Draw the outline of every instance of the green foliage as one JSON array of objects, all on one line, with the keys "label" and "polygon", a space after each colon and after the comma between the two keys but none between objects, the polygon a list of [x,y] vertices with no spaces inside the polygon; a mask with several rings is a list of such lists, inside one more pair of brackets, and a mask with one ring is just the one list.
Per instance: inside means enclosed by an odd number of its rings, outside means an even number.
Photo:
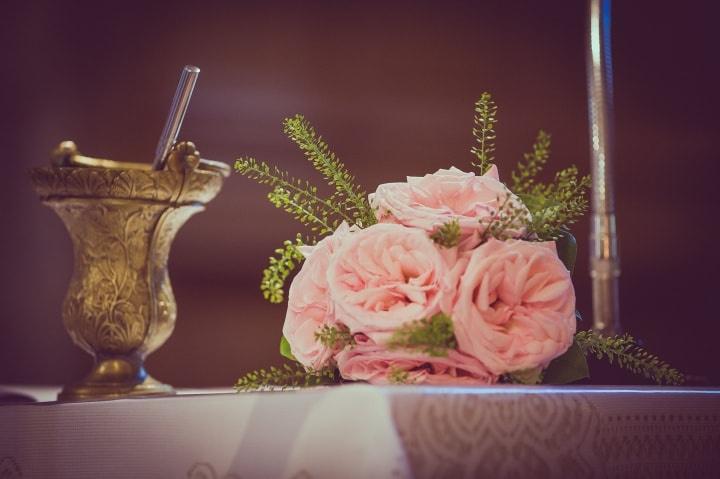
[{"label": "green foliage", "polygon": [[315,336],[316,340],[325,346],[332,349],[341,349],[348,345],[354,345],[354,340],[350,332],[346,328],[326,325],[323,325],[319,330],[315,332]]},{"label": "green foliage", "polygon": [[577,257],[577,242],[574,236],[568,230],[562,230],[558,239],[555,240],[558,256],[570,273],[573,273]]},{"label": "green foliage", "polygon": [[527,369],[506,374],[501,377],[501,382],[507,383],[532,385],[537,384],[568,384],[589,377],[589,371],[587,361],[585,356],[577,341],[574,341],[570,347],[565,353],[551,361],[547,368],[543,370],[539,368]]},{"label": "green foliage", "polygon": [[611,364],[616,363],[621,367],[651,380],[658,384],[679,385],[685,381],[684,375],[654,355],[637,345],[633,337],[627,334],[609,337],[593,331],[581,331],[576,334],[575,339],[584,354],[593,354],[599,359],[606,358]]},{"label": "green foliage", "polygon": [[317,187],[305,180],[300,180],[292,177],[286,172],[271,166],[264,162],[258,162],[254,159],[249,157],[236,160],[234,167],[237,172],[259,183],[272,187],[272,191],[268,194],[268,198],[273,205],[291,214],[296,219],[315,233],[322,235],[332,233],[343,220],[352,223],[352,218],[332,201],[322,197],[318,194]]},{"label": "green foliage", "polygon": [[345,166],[329,148],[321,136],[316,133],[314,129],[301,114],[284,120],[284,131],[291,140],[295,142],[311,163],[335,189],[335,194],[329,199],[354,219],[350,222],[362,227],[366,227],[376,223],[376,219],[373,211],[368,202],[366,192],[355,182],[355,178],[350,174]]},{"label": "green foliage", "polygon": [[524,193],[518,194],[532,214],[532,219],[529,229],[539,240],[553,240],[559,238],[564,230],[569,230],[570,225],[575,223],[587,210],[588,202],[585,194],[590,185],[590,176],[579,177],[577,166],[571,166],[557,173],[553,182],[548,184],[542,184],[538,183],[533,186],[530,193]]},{"label": "green foliage", "polygon": [[459,221],[458,219],[452,219],[435,230],[429,237],[436,243],[445,248],[451,248],[457,246],[460,240],[461,232]]},{"label": "green foliage", "polygon": [[453,324],[450,317],[442,313],[439,313],[429,318],[413,321],[402,326],[395,331],[388,342],[388,348],[393,349],[403,348],[406,349],[414,349],[426,354],[437,357],[443,356],[447,356],[447,350],[452,349],[457,347],[457,343],[454,335]]},{"label": "green foliage", "polygon": [[268,266],[263,272],[260,288],[265,299],[272,303],[281,303],[284,298],[284,285],[285,281],[289,275],[304,258],[298,247],[304,245],[300,234],[298,234],[295,243],[287,240],[283,243],[283,247],[275,250],[276,256],[270,257]]},{"label": "green foliage", "polygon": [[[336,191],[328,197],[324,197],[319,194],[316,186],[305,180],[296,179],[284,171],[246,156],[235,161],[234,167],[237,172],[261,184],[272,187],[267,197],[273,205],[289,213],[314,233],[320,235],[326,235],[334,232],[343,221],[363,227],[376,223],[374,213],[368,202],[366,193],[355,183],[355,179],[306,120],[300,115],[284,120],[284,131],[300,148],[315,167]],[[284,293],[283,288],[284,282],[299,261],[303,259],[297,247],[303,244],[299,235],[296,244],[286,240],[283,248],[276,250],[276,256],[270,258],[270,265],[264,270],[261,287],[264,297],[273,303],[283,302]]]},{"label": "green foliage", "polygon": [[512,172],[513,185],[511,189],[515,194],[530,193],[535,183],[535,177],[544,167],[550,155],[551,136],[540,129],[533,145],[533,152],[524,154],[524,162],[519,162],[517,166],[517,170]]},{"label": "green foliage", "polygon": [[491,166],[494,161],[495,142],[496,136],[494,128],[496,121],[497,107],[490,93],[484,91],[475,104],[475,110],[473,134],[478,145],[472,147],[471,152],[477,157],[477,162],[471,163],[480,170],[480,174],[484,174]]},{"label": "green foliage", "polygon": [[551,142],[551,136],[540,129],[533,146],[532,152],[524,154],[524,161],[519,162],[516,168],[512,173],[513,184],[511,190],[520,197],[531,212],[532,220],[528,225],[530,235],[539,240],[553,240],[559,238],[564,230],[569,230],[569,226],[587,211],[588,204],[585,194],[590,185],[590,176],[580,177],[576,167],[572,166],[557,173],[553,181],[547,184],[537,181],[536,176],[543,170],[550,156]]},{"label": "green foliage", "polygon": [[329,218],[326,212],[315,210],[309,202],[303,202],[301,193],[294,193],[282,187],[278,186],[273,189],[268,195],[269,201],[275,206],[293,215],[294,218],[306,225],[313,231],[322,235],[331,233],[338,227],[338,220],[333,221]]},{"label": "green foliage", "polygon": [[388,373],[388,379],[391,384],[409,384],[409,372],[395,366],[391,366]]},{"label": "green foliage", "polygon": [[505,382],[515,384],[522,384],[531,385],[540,384],[543,380],[543,371],[539,368],[531,368],[533,369],[528,369],[517,371],[504,375],[502,379]]},{"label": "green foliage", "polygon": [[298,364],[292,365],[284,364],[281,368],[271,367],[268,369],[261,369],[250,372],[238,379],[234,387],[238,392],[272,388],[286,389],[287,388],[310,387],[334,382],[334,371],[329,369],[321,370],[306,369]]},{"label": "green foliage", "polygon": [[569,349],[562,355],[553,360],[544,371],[542,382],[545,384],[568,384],[589,377],[589,370],[586,358],[577,340],[574,340]]},{"label": "green foliage", "polygon": [[521,226],[527,227],[530,224],[531,220],[526,209],[512,201],[512,198],[509,194],[501,203],[497,213],[486,222],[481,241],[484,242],[491,237],[503,241],[509,239],[513,236],[512,229],[516,229]]},{"label": "green foliage", "polygon": [[282,356],[293,361],[297,361],[292,352],[291,347],[286,337],[282,335],[279,348],[281,356]]}]

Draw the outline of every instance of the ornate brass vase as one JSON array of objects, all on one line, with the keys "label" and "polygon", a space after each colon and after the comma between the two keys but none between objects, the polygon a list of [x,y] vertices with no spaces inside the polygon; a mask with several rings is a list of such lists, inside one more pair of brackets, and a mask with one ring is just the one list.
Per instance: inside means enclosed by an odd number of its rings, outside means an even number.
[{"label": "ornate brass vase", "polygon": [[72,239],[74,247],[74,270],[63,306],[64,324],[74,343],[95,357],[94,367],[86,377],[76,384],[67,385],[59,395],[58,400],[77,400],[163,394],[174,394],[173,388],[157,381],[148,375],[143,365],[145,357],[163,344],[173,331],[176,315],[176,306],[167,270],[168,255],[175,234],[188,218],[204,209],[204,205],[216,196],[227,173],[227,165],[203,161],[191,143],[180,143],[172,152],[164,170],[156,171],[141,163],[124,163],[80,157],[71,142],[65,142],[56,154],[53,166],[31,169],[31,179],[40,198],[61,217]]}]

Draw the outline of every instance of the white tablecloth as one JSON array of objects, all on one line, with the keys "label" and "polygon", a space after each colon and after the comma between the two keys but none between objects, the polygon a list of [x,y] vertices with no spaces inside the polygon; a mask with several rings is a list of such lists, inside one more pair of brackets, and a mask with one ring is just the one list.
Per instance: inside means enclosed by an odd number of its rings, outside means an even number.
[{"label": "white tablecloth", "polygon": [[637,477],[720,477],[720,389],[562,387],[558,388],[508,386],[469,388],[349,385],[298,391],[227,394],[206,394],[80,403],[44,403],[0,406],[0,478],[246,478],[290,478]]}]

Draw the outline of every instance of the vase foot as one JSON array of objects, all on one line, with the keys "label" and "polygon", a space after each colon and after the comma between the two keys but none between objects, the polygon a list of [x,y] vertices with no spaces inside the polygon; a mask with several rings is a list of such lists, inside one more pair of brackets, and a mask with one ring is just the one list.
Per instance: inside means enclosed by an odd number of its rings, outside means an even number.
[{"label": "vase foot", "polygon": [[174,395],[175,391],[172,386],[161,383],[148,375],[141,363],[131,359],[119,358],[114,358],[98,361],[92,371],[80,382],[65,386],[58,396],[58,401],[81,401],[115,399],[129,397],[160,396]]}]

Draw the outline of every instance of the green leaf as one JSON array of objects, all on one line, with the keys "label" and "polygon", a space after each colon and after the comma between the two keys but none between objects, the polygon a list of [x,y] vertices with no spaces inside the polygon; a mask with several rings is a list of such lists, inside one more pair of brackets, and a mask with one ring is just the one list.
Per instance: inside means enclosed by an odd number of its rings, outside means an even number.
[{"label": "green leaf", "polygon": [[324,235],[333,232],[342,221],[353,222],[352,217],[330,198],[319,197],[318,188],[306,180],[301,180],[290,176],[287,172],[263,162],[259,162],[249,156],[237,159],[234,166],[236,171],[260,184],[269,186],[273,189],[268,195],[269,201],[276,207],[289,213],[315,233]]},{"label": "green leaf", "polygon": [[283,247],[275,250],[276,256],[269,257],[269,265],[263,272],[260,288],[265,299],[272,303],[281,303],[284,298],[284,285],[286,280],[299,263],[303,261],[304,257],[298,248],[304,244],[300,235],[298,234],[294,243],[288,240],[283,243]]},{"label": "green leaf", "polygon": [[544,210],[561,206],[559,202],[551,198],[549,198],[541,194],[525,193],[518,193],[514,191],[522,201],[532,214],[536,214]]},{"label": "green leaf", "polygon": [[510,174],[513,180],[511,190],[517,194],[530,192],[537,183],[535,178],[540,171],[542,171],[550,156],[551,136],[542,130],[540,130],[533,145],[533,152],[523,154],[523,161],[519,162],[515,171]]},{"label": "green leaf", "polygon": [[529,209],[532,216],[532,220],[529,226],[529,232],[541,240],[552,240],[557,239],[587,210],[588,202],[585,193],[590,186],[590,176],[580,177],[576,166],[572,166],[556,173],[554,180],[548,184],[536,182],[529,191],[519,191],[513,190],[521,199]]},{"label": "green leaf", "polygon": [[429,318],[409,322],[404,324],[393,333],[387,344],[390,349],[413,349],[430,356],[439,357],[446,357],[449,349],[457,348],[457,343],[454,334],[452,319],[448,316],[442,313],[438,313]]},{"label": "green leaf", "polygon": [[685,382],[685,376],[667,363],[638,345],[634,338],[628,334],[611,336],[606,336],[594,331],[578,331],[575,336],[575,340],[584,355],[592,354],[598,359],[607,359],[609,363],[613,364],[654,381],[658,384],[679,385]]},{"label": "green leaf", "polygon": [[573,273],[576,262],[577,254],[577,243],[575,238],[568,230],[563,230],[560,237],[555,241],[557,248],[557,252],[560,259],[571,274]]},{"label": "green leaf", "polygon": [[259,369],[247,373],[236,381],[235,388],[238,392],[258,390],[268,388],[276,388],[280,389],[309,387],[316,386],[323,384],[331,384],[336,382],[334,369],[329,369],[315,370],[306,368],[298,363],[284,364],[280,367],[271,367],[267,369]]},{"label": "green leaf", "polygon": [[336,326],[324,325],[315,332],[315,337],[318,342],[327,347],[333,349],[342,349],[346,346],[355,344],[354,338],[346,326]]},{"label": "green leaf", "polygon": [[444,248],[451,248],[456,246],[459,244],[461,236],[461,230],[459,220],[455,218],[444,224],[435,230],[430,236],[433,241]]},{"label": "green leaf", "polygon": [[568,384],[589,377],[589,370],[585,355],[583,353],[577,341],[573,341],[572,345],[564,354],[553,360],[545,370],[543,380],[543,384]]},{"label": "green leaf", "polygon": [[356,182],[355,178],[340,160],[335,153],[331,151],[325,141],[302,115],[295,115],[294,117],[286,118],[283,123],[285,133],[300,149],[316,170],[321,173],[329,185],[336,190],[331,199],[330,203],[336,205],[343,215],[350,218],[349,223],[362,227],[367,227],[376,223],[375,214],[368,201],[367,194]]},{"label": "green leaf", "polygon": [[513,372],[508,374],[509,378],[513,383],[517,383],[529,385],[533,385],[541,383],[543,378],[543,371],[539,368],[534,368],[532,369],[527,369]]},{"label": "green leaf", "polygon": [[409,372],[400,368],[396,366],[391,366],[388,375],[388,379],[391,384],[409,384]]},{"label": "green leaf", "polygon": [[497,121],[497,106],[493,100],[490,92],[483,92],[475,104],[475,108],[474,127],[472,131],[476,141],[477,145],[471,148],[471,153],[476,156],[477,162],[471,163],[480,170],[480,174],[486,173],[492,165],[494,161],[495,143],[496,136],[494,128]]},{"label": "green leaf", "polygon": [[297,361],[293,354],[289,342],[283,334],[280,341],[280,354],[284,357],[293,361]]}]

